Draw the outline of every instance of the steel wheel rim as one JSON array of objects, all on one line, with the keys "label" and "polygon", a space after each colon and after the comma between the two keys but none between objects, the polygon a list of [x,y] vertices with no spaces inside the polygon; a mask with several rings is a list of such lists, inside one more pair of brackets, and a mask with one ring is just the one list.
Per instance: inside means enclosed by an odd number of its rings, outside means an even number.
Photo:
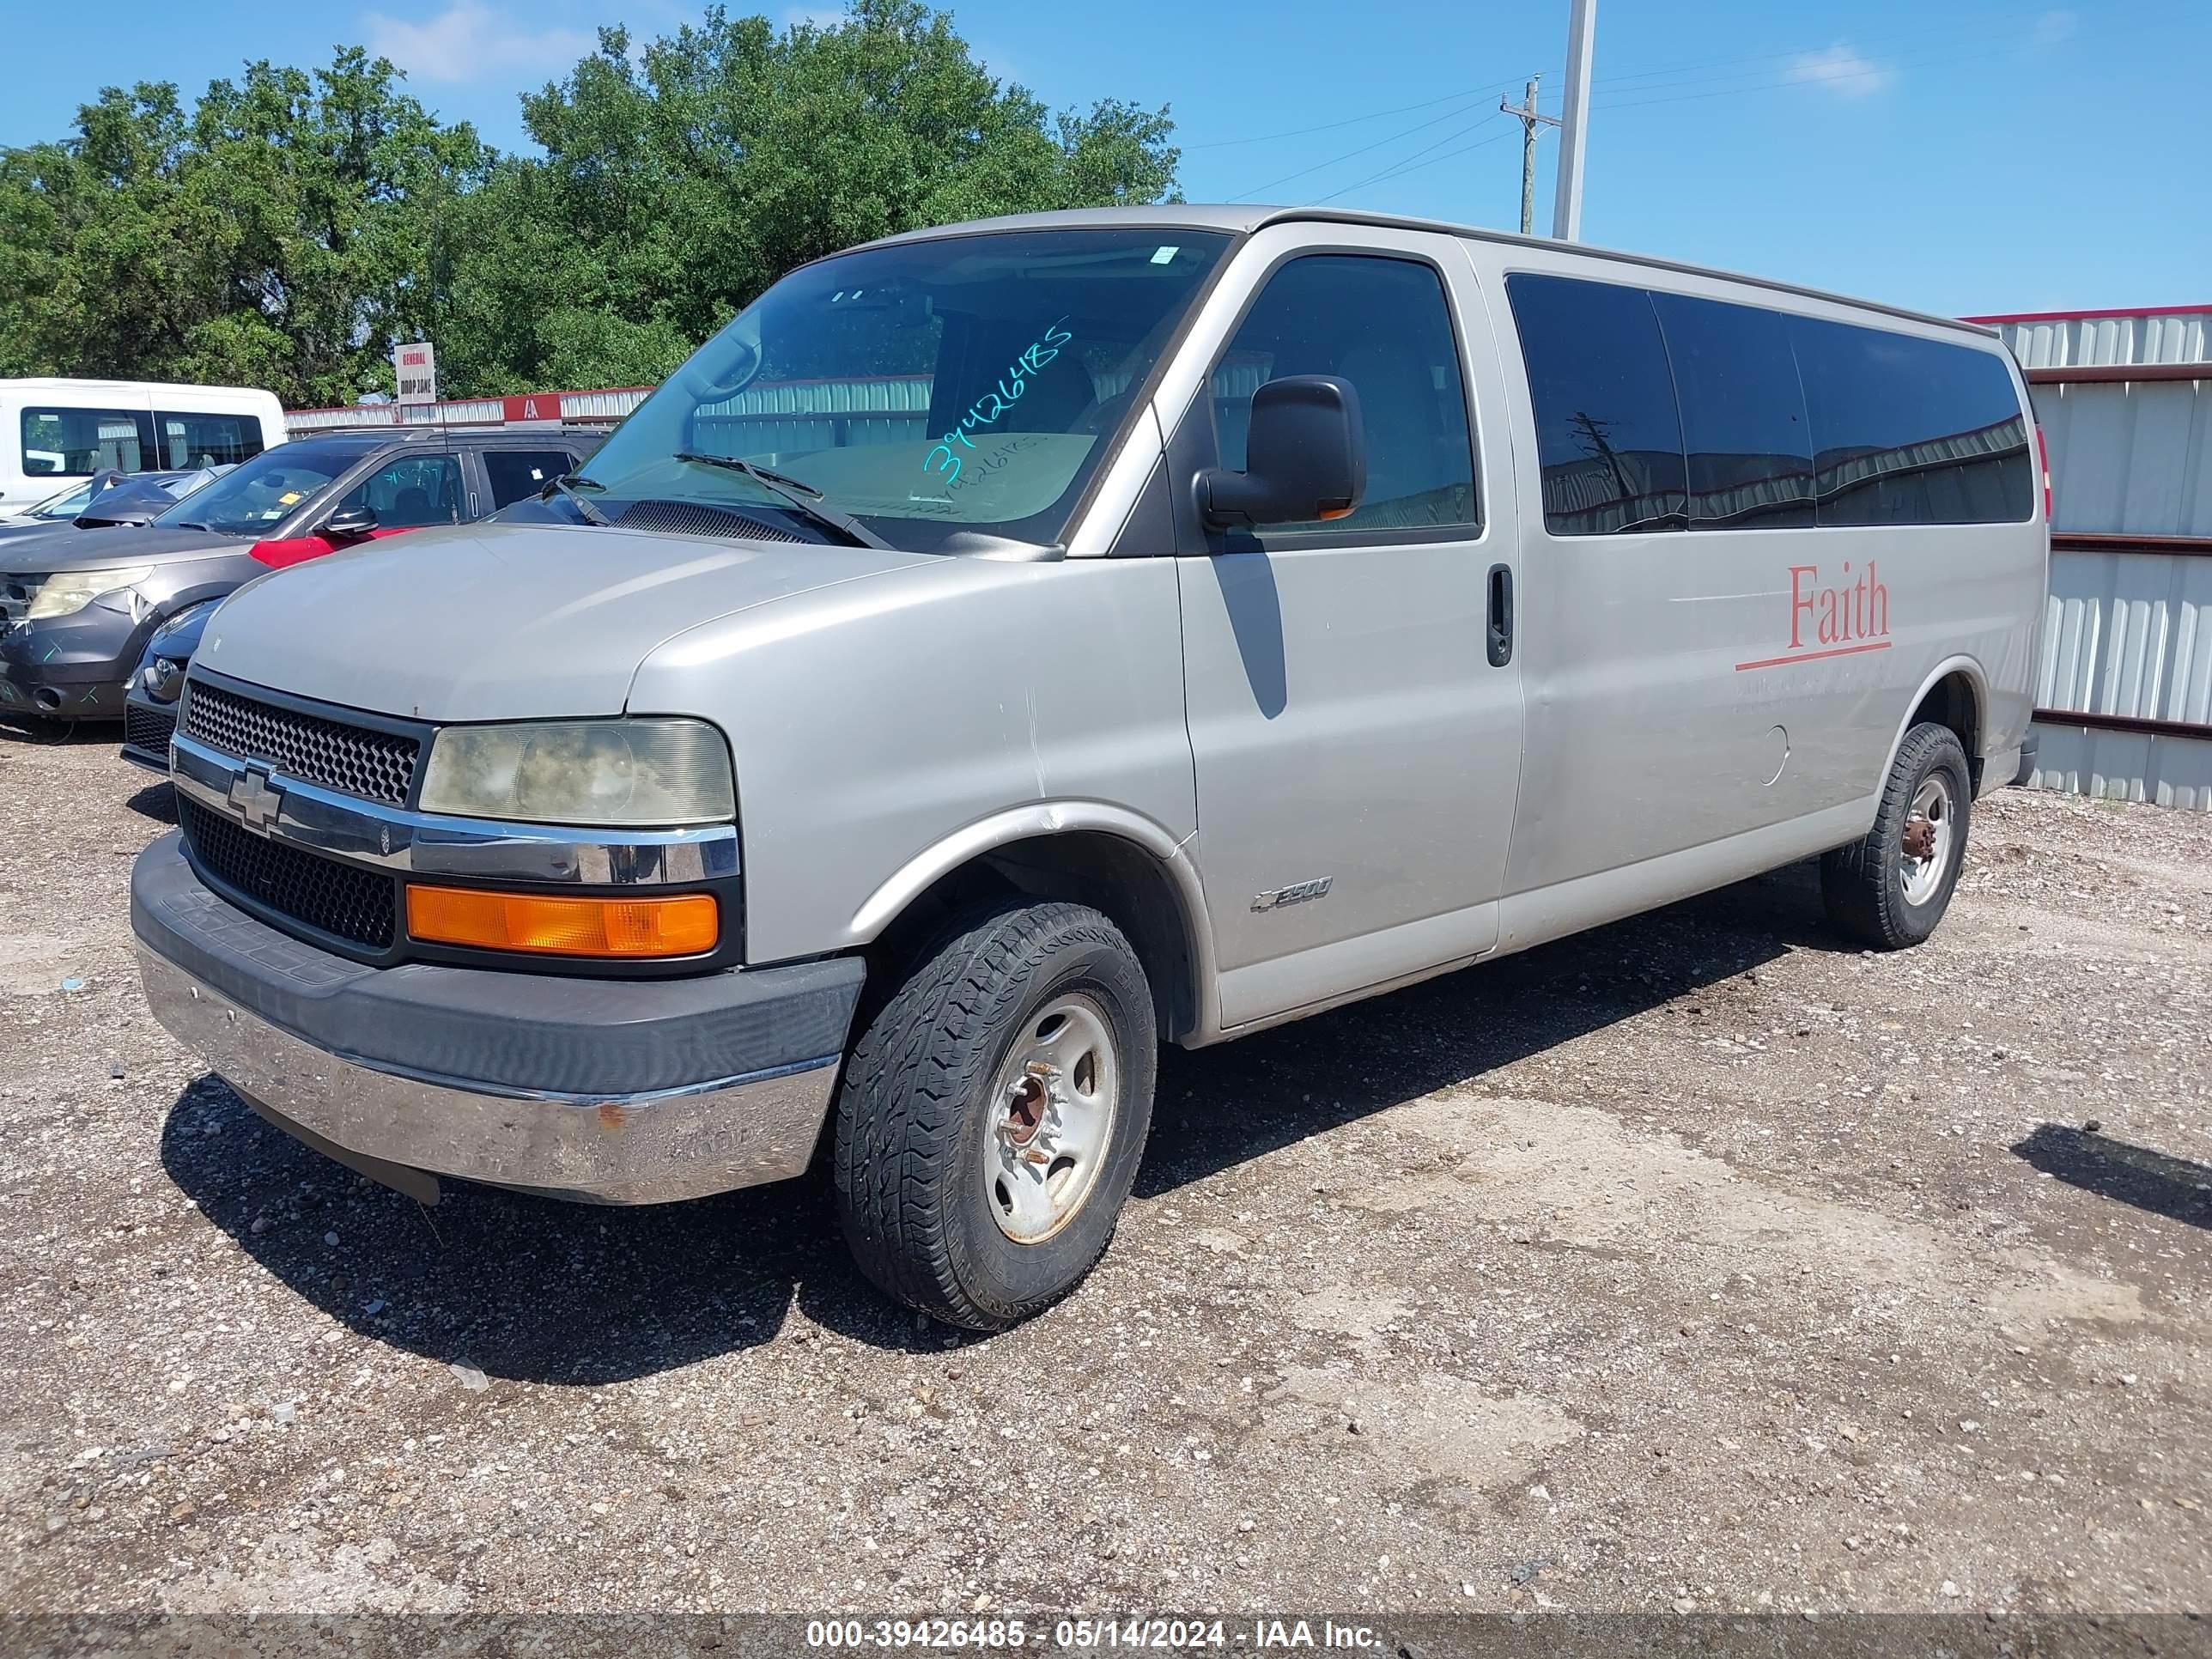
[{"label": "steel wheel rim", "polygon": [[1055,1235],[1079,1212],[1097,1186],[1118,1115],[1119,1064],[1110,1025],[1101,1006],[1086,994],[1070,994],[1051,1000],[1026,1018],[996,1074],[986,1102],[988,1115],[982,1142],[980,1175],[985,1201],[1001,1233],[1018,1244],[1040,1244]]},{"label": "steel wheel rim", "polygon": [[[1916,905],[1928,902],[1940,887],[1949,863],[1956,837],[1955,799],[1946,774],[1936,771],[1922,781],[1906,817],[1901,869],[1902,890],[1907,901]],[[1916,856],[1911,848],[1921,838],[1920,830],[1924,824],[1927,832],[1925,855]]]}]

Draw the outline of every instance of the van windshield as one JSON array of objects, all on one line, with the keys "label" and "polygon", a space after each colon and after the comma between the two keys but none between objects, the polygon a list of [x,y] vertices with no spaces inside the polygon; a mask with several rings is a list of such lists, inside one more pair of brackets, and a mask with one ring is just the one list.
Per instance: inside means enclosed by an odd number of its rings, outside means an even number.
[{"label": "van windshield", "polygon": [[[1215,232],[1119,229],[980,233],[856,252],[805,266],[775,285],[702,347],[613,434],[576,481],[599,518],[659,526],[684,521],[661,503],[716,508],[811,539],[837,533],[794,503],[788,486],[902,550],[935,551],[961,531],[1038,543],[1056,542],[1152,368],[1231,240]],[[717,460],[738,459],[779,474],[784,490]],[[563,516],[593,517],[563,502]]]}]

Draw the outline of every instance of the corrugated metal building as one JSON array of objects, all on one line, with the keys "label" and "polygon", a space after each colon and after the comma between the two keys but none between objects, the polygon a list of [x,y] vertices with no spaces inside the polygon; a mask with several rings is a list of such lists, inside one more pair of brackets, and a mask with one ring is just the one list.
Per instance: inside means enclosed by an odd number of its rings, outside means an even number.
[{"label": "corrugated metal building", "polygon": [[286,411],[288,434],[295,438],[322,431],[396,425],[473,425],[576,423],[611,426],[635,408],[653,388],[637,387],[586,391],[556,391],[499,398],[449,400],[429,404],[370,404]]},{"label": "corrugated metal building", "polygon": [[2040,665],[2037,787],[2212,811],[2212,306],[1972,319],[1996,326],[2026,369],[2050,450],[2054,498],[2052,552]]}]

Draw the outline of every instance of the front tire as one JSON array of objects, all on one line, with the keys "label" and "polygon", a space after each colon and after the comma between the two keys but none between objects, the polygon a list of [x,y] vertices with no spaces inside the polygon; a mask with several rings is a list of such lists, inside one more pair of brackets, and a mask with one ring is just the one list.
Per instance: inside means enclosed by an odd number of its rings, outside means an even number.
[{"label": "front tire", "polygon": [[1103,1253],[1133,1183],[1148,1132],[1157,1066],[1157,1034],[1150,988],[1133,950],[1108,917],[1077,904],[1003,902],[965,913],[919,951],[848,1055],[836,1105],[833,1166],[844,1236],[863,1273],[893,1297],[945,1323],[981,1332],[1004,1328],[1039,1313],[1074,1289]]},{"label": "front tire", "polygon": [[1821,865],[1822,892],[1829,919],[1840,930],[1875,950],[1898,950],[1921,944],[1932,933],[1944,915],[1961,869],[1971,817],[1972,790],[1966,756],[1957,735],[1947,727],[1924,721],[1908,731],[1885,784],[1874,827],[1863,840],[1825,854]]}]

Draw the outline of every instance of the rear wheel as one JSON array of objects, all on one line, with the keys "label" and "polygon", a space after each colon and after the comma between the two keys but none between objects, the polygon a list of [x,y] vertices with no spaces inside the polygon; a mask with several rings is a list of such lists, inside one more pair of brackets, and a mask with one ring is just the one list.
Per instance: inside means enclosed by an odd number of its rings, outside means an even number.
[{"label": "rear wheel", "polygon": [[1831,921],[1843,931],[1875,949],[1893,950],[1918,945],[1932,933],[1946,911],[1961,867],[1971,817],[1972,791],[1966,757],[1957,736],[1948,727],[1924,722],[1909,731],[1886,781],[1874,827],[1863,840],[1824,855],[1821,868],[1823,896]]},{"label": "rear wheel", "polygon": [[1158,1042],[1149,987],[1133,949],[1105,915],[1074,903],[1004,903],[967,913],[922,948],[852,1050],[839,1091],[833,1164],[843,1230],[862,1272],[891,1296],[942,1322],[977,1331],[1003,1328],[1041,1311],[1079,1285],[1105,1249],[1135,1176],[1150,1124]]}]

